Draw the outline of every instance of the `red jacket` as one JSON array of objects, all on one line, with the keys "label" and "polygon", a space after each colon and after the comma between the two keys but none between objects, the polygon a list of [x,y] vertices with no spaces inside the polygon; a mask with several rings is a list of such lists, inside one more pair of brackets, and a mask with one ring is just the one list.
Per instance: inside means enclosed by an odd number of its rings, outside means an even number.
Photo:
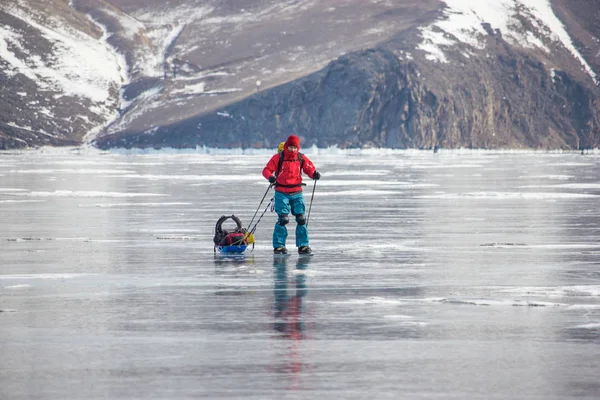
[{"label": "red jacket", "polygon": [[[301,172],[300,161],[298,158],[298,152],[289,152],[286,148],[283,152],[284,158],[281,169],[277,175],[275,190],[284,193],[292,193],[302,190],[302,172],[312,179],[314,172],[317,170],[311,160],[304,154],[302,154],[303,166]],[[278,167],[281,154],[277,153],[268,162],[262,173],[266,179],[274,175]]]}]

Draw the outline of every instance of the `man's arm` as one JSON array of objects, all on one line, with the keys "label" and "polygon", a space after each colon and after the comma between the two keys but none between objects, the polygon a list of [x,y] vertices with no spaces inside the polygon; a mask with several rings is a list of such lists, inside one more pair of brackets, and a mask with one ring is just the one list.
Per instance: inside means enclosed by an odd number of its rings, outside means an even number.
[{"label": "man's arm", "polygon": [[278,166],[278,164],[279,154],[275,154],[269,161],[265,167],[262,172],[263,177],[268,180],[275,172]]}]

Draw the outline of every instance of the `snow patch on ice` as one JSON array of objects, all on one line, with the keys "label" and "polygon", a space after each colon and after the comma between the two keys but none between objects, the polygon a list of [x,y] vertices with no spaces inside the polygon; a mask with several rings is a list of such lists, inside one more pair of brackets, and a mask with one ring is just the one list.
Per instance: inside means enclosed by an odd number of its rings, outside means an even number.
[{"label": "snow patch on ice", "polygon": [[106,208],[129,207],[167,207],[185,205],[191,205],[194,203],[184,202],[141,202],[137,203],[101,203],[90,205],[81,205],[77,206],[82,208],[89,207]]},{"label": "snow patch on ice", "polygon": [[566,188],[573,189],[600,189],[600,183],[574,183],[570,184],[564,184],[556,185],[556,187]]},{"label": "snow patch on ice", "polygon": [[540,179],[559,180],[568,180],[574,178],[574,176],[570,175],[524,175],[517,177],[520,179]]},{"label": "snow patch on ice", "polygon": [[595,323],[590,323],[578,325],[573,327],[575,329],[600,329],[600,322],[593,322]]},{"label": "snow patch on ice", "polygon": [[328,181],[330,177],[343,176],[348,176],[352,177],[361,176],[383,176],[389,174],[389,170],[350,170],[328,170],[327,173]]},{"label": "snow patch on ice", "polygon": [[27,196],[36,197],[110,197],[114,198],[127,197],[148,197],[171,196],[167,194],[149,193],[134,193],[112,192],[90,191],[79,191],[61,190],[57,190],[53,192],[33,192],[22,194]]},{"label": "snow patch on ice", "polygon": [[[370,187],[379,186],[400,186],[405,187],[409,186],[413,187],[418,185],[410,182],[398,181],[374,180],[360,180],[356,179],[346,180],[335,180],[327,179],[319,186],[355,186],[353,187],[366,186]],[[427,183],[428,187],[435,186],[440,186],[438,185],[428,184]],[[326,175],[329,177],[329,174]]]},{"label": "snow patch on ice", "polygon": [[352,299],[340,301],[334,301],[330,303],[337,304],[345,304],[366,305],[372,305],[391,306],[395,306],[399,305],[404,304],[403,300],[397,299],[392,299],[376,296],[360,299]]},{"label": "snow patch on ice", "polygon": [[108,169],[71,169],[63,168],[61,169],[17,169],[9,170],[8,173],[27,174],[50,174],[59,173],[82,174],[124,174],[134,172],[130,170]]},{"label": "snow patch on ice", "polygon": [[48,273],[44,274],[26,274],[4,275],[0,275],[0,281],[5,280],[27,280],[31,279],[42,280],[67,280],[80,278],[83,277],[96,276],[99,274],[89,274],[67,273]]},{"label": "snow patch on ice", "polygon": [[479,164],[474,164],[462,163],[460,164],[431,164],[411,165],[410,168],[418,170],[437,169],[445,169],[443,170],[452,169],[459,169],[463,168],[478,169],[476,170],[483,168],[483,165]]},{"label": "snow patch on ice", "polygon": [[439,301],[443,303],[461,305],[490,306],[498,306],[533,307],[554,307],[565,306],[566,304],[533,300],[507,299],[498,299],[476,298],[446,298]]},{"label": "snow patch on ice", "polygon": [[600,285],[578,285],[574,286],[543,287],[523,287],[502,289],[501,292],[510,293],[522,296],[536,296],[559,297],[600,297]]},{"label": "snow patch on ice", "polygon": [[321,191],[318,192],[318,196],[373,196],[390,195],[397,194],[397,191],[387,190],[379,190],[366,189],[362,190],[342,190],[333,192]]},{"label": "snow patch on ice", "polygon": [[3,204],[24,203],[42,203],[46,201],[44,200],[25,200],[7,199],[2,199],[4,200],[0,200],[0,203]]},{"label": "snow patch on ice", "polygon": [[198,236],[187,235],[181,234],[158,234],[160,235],[156,235],[156,239],[163,240],[199,240],[202,238]]},{"label": "snow patch on ice", "polygon": [[594,194],[578,193],[560,193],[542,192],[538,193],[518,192],[470,192],[468,193],[444,193],[440,194],[416,196],[415,198],[430,199],[451,199],[455,200],[464,199],[478,199],[501,200],[544,200],[567,199],[593,198],[599,196]]}]

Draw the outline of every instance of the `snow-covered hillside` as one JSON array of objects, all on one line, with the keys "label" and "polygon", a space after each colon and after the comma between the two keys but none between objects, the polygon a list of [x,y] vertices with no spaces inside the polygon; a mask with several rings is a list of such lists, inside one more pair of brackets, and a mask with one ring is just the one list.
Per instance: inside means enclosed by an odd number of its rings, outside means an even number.
[{"label": "snow-covered hillside", "polygon": [[87,33],[75,29],[59,15],[47,15],[42,22],[37,14],[29,13],[25,2],[21,0],[16,4],[9,4],[2,7],[3,11],[27,24],[29,28],[38,31],[41,37],[51,45],[52,52],[48,54],[37,54],[36,49],[20,29],[7,25],[0,26],[0,58],[4,66],[3,71],[9,78],[21,73],[36,82],[39,90],[48,90],[70,96],[86,97],[96,103],[108,102],[111,96],[110,90],[127,83],[127,67],[122,56],[106,43],[109,33],[105,31],[103,36],[99,38],[92,37]]},{"label": "snow-covered hillside", "polygon": [[[118,92],[123,84],[127,84],[127,67],[124,57],[108,44],[106,40],[110,33],[102,30],[102,26],[95,23],[85,24],[87,18],[82,15],[78,16],[71,8],[60,9],[60,13],[47,13],[32,6],[31,2],[20,0],[12,3],[0,5],[3,22],[0,26],[0,64],[2,68],[2,76],[10,82],[19,82],[14,91],[5,96],[16,95],[17,103],[12,102],[12,109],[4,118],[4,124],[20,132],[28,132],[39,139],[40,135],[51,144],[59,144],[64,140],[71,143],[70,136],[82,139],[86,134],[100,130],[111,120],[118,116]],[[75,103],[80,107],[80,113],[76,114],[63,109]],[[18,143],[23,141],[18,133],[12,136]],[[75,24],[73,18],[80,18],[81,24]],[[23,144],[35,144],[26,139]],[[76,133],[74,129],[86,129]],[[64,127],[64,121],[70,125]]]},{"label": "snow-covered hillside", "polygon": [[554,13],[549,0],[481,0],[477,1],[461,0],[442,0],[448,5],[444,13],[445,18],[422,28],[423,36],[423,42],[417,47],[429,53],[428,58],[435,61],[448,62],[443,50],[444,46],[451,46],[457,42],[479,49],[485,48],[485,38],[489,34],[484,25],[489,24],[489,29],[500,32],[506,41],[515,46],[540,49],[547,53],[551,53],[548,43],[558,43],[568,50],[595,82],[599,83],[596,73],[576,48],[564,25]]},{"label": "snow-covered hillside", "polygon": [[582,55],[579,42],[571,37],[567,26],[558,18],[549,0],[442,0],[386,0],[332,2],[245,0],[234,5],[221,0],[203,1],[187,0],[173,4],[151,1],[113,0],[96,2],[72,0],[68,3],[52,0],[43,7],[31,0],[17,0],[0,4],[0,77],[11,83],[4,88],[2,107],[5,111],[0,126],[0,147],[17,147],[44,144],[71,144],[108,135],[152,135],[175,124],[212,114],[229,115],[223,109],[242,100],[258,95],[319,70],[340,56],[356,50],[386,45],[391,41],[402,43],[403,51],[397,53],[401,61],[420,62],[423,81],[427,81],[426,63],[446,64],[449,74],[468,59],[493,56],[486,45],[491,35],[498,35],[511,46],[539,59],[552,74],[560,70],[572,74],[574,79],[598,84],[596,65]]}]

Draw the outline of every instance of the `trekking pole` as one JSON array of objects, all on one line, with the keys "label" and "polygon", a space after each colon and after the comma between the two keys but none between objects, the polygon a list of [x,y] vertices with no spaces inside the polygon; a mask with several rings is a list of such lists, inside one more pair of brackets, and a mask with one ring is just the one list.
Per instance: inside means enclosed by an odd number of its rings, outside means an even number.
[{"label": "trekking pole", "polygon": [[255,232],[258,224],[272,203],[273,201],[273,199],[271,199],[271,200],[267,205],[260,217],[258,219],[254,226],[250,231],[249,231],[252,236]]},{"label": "trekking pole", "polygon": [[247,239],[248,244],[252,243],[252,252],[254,249],[255,240],[254,238],[254,234],[256,230],[258,224],[262,218],[273,202],[274,198],[271,198],[271,199],[258,219],[252,228],[250,230],[250,224],[246,230],[244,238]]},{"label": "trekking pole", "polygon": [[254,217],[253,215],[252,219],[248,225],[248,227],[247,231],[248,231],[257,214],[269,191],[273,185],[274,184],[270,184],[265,193],[255,212]]},{"label": "trekking pole", "polygon": [[314,184],[311,199],[307,216],[306,221],[306,227],[308,228],[309,219],[312,206],[312,204],[316,187],[316,185],[317,181],[315,179]]}]

